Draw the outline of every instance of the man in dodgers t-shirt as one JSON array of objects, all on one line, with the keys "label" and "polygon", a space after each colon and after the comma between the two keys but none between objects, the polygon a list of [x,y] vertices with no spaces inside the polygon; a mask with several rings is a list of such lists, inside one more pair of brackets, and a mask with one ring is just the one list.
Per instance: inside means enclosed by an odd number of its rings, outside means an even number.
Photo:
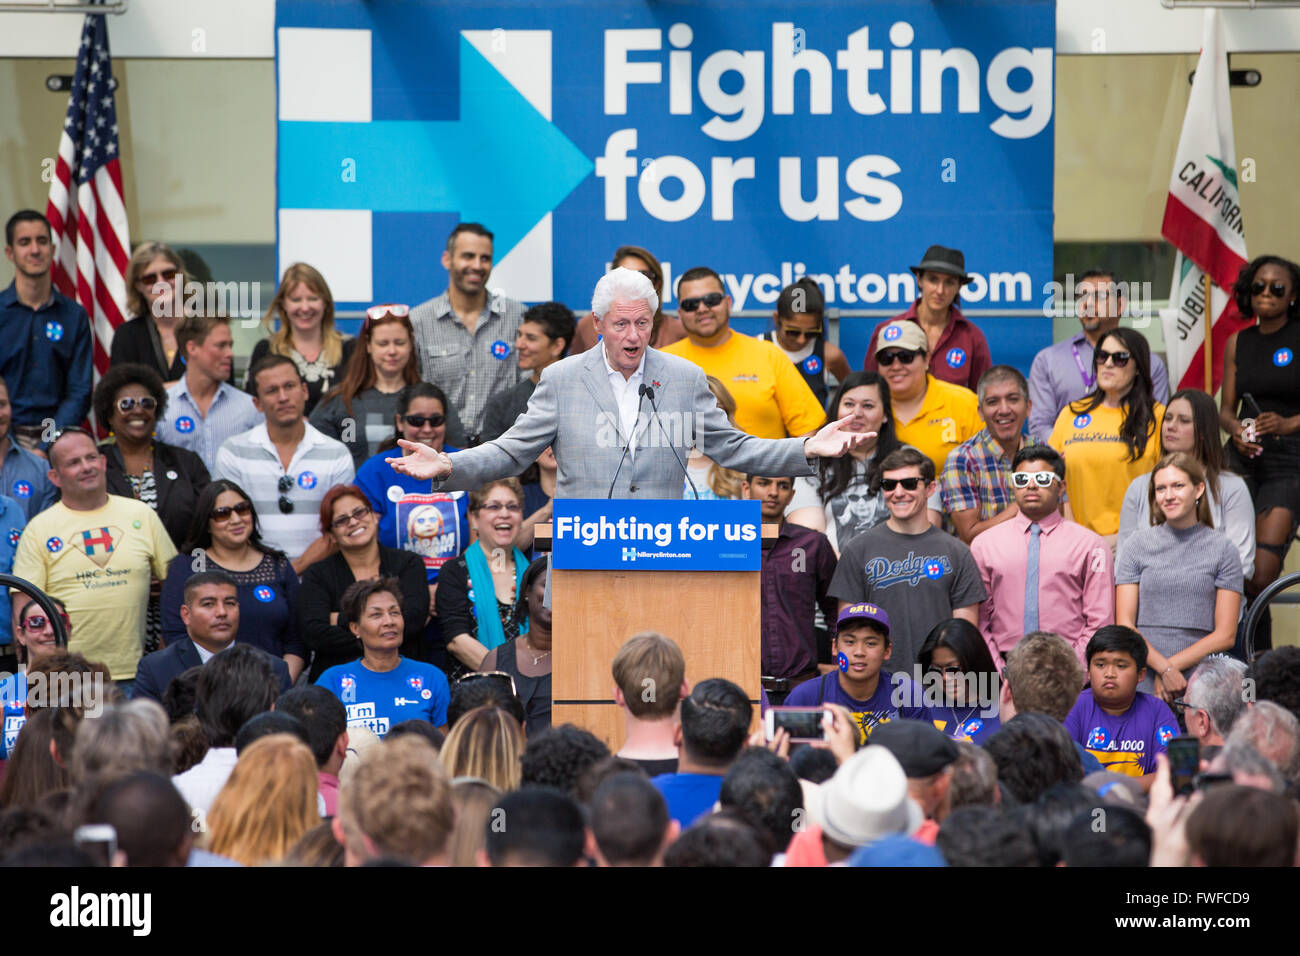
[{"label": "man in dodgers t-shirt", "polygon": [[369,670],[360,659],[347,664],[334,666],[324,671],[316,683],[334,693],[345,706],[348,727],[364,727],[383,738],[393,726],[409,719],[423,719],[440,728],[446,725],[450,693],[446,676],[435,666],[402,657],[396,669],[382,673]]},{"label": "man in dodgers t-shirt", "polygon": [[840,704],[851,713],[859,732],[859,744],[865,744],[873,729],[880,724],[899,718],[920,719],[924,712],[921,688],[903,674],[892,674],[882,668],[892,653],[889,618],[884,610],[874,604],[861,603],[847,606],[838,616],[833,648],[836,655],[839,671],[800,684],[786,698],[784,707],[816,707],[826,703]]}]

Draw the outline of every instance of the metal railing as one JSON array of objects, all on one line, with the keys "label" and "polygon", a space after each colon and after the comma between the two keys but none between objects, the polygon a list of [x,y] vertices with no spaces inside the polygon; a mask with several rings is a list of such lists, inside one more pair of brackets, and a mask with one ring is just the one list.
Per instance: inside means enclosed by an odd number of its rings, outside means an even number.
[{"label": "metal railing", "polygon": [[1300,594],[1278,597],[1282,592],[1300,584],[1300,572],[1294,572],[1281,577],[1263,590],[1251,604],[1243,629],[1243,650],[1245,659],[1249,663],[1255,658],[1254,645],[1255,632],[1269,603],[1292,604],[1300,604]]}]

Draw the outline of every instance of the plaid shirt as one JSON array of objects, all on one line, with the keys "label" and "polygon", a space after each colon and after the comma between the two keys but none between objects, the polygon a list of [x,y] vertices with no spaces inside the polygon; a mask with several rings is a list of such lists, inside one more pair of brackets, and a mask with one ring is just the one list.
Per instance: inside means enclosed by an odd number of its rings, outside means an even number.
[{"label": "plaid shirt", "polygon": [[525,374],[518,367],[514,347],[524,308],[521,303],[502,295],[490,294],[472,335],[453,312],[448,293],[444,293],[413,308],[410,313],[423,379],[441,387],[457,410],[468,435],[479,435],[483,429],[487,402],[493,394],[511,389]]},{"label": "plaid shirt", "polygon": [[[998,514],[1014,501],[1010,480],[1012,460],[993,439],[986,427],[951,451],[939,479],[944,514],[978,508],[978,521],[986,521]],[[1061,502],[1069,501],[1062,488]],[[1034,441],[1027,437],[1024,442]]]}]

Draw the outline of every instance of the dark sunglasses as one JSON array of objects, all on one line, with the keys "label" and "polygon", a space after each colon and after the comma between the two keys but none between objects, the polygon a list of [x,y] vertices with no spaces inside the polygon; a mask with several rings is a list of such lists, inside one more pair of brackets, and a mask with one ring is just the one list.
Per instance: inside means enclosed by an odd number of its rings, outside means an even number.
[{"label": "dark sunglasses", "polygon": [[1259,295],[1263,293],[1266,287],[1273,297],[1278,298],[1283,298],[1287,290],[1285,284],[1281,282],[1272,282],[1271,284],[1258,280],[1252,283],[1250,292],[1254,295]]},{"label": "dark sunglasses", "polygon": [[960,664],[950,664],[945,666],[932,665],[928,668],[928,672],[935,673],[940,673],[944,675],[954,675],[962,672],[962,668]]},{"label": "dark sunglasses", "polygon": [[[37,614],[28,616],[25,620],[20,621],[19,628],[25,631],[42,631],[47,625],[51,623],[49,619],[43,615]],[[66,629],[71,627],[69,616],[64,614],[60,614]]]},{"label": "dark sunglasses", "polygon": [[880,482],[881,489],[886,492],[892,491],[900,485],[906,490],[911,491],[916,490],[925,480],[920,477],[909,477],[901,479],[882,478]]},{"label": "dark sunglasses", "polygon": [[821,327],[806,330],[782,326],[780,329],[781,334],[791,338],[796,338],[801,340],[815,338],[821,335],[823,331]]},{"label": "dark sunglasses", "polygon": [[147,286],[151,287],[159,282],[171,282],[179,272],[176,268],[162,270],[161,272],[152,272],[140,275],[137,281]]},{"label": "dark sunglasses", "polygon": [[886,350],[877,354],[877,364],[882,367],[888,367],[894,364],[895,361],[899,361],[906,366],[911,364],[923,353],[913,350]]},{"label": "dark sunglasses", "polygon": [[152,397],[126,397],[120,399],[116,402],[116,406],[120,412],[127,413],[137,407],[144,411],[154,411],[157,406],[157,401]]},{"label": "dark sunglasses", "polygon": [[507,689],[512,696],[517,694],[516,687],[513,676],[506,672],[500,671],[488,671],[486,672],[472,672],[464,675],[456,680],[456,685],[467,684],[477,681],[485,681],[499,683],[503,689]]},{"label": "dark sunglasses", "polygon": [[1095,363],[1099,367],[1110,361],[1113,366],[1117,368],[1125,368],[1131,359],[1131,353],[1127,351],[1119,351],[1111,352],[1098,348],[1095,353]]},{"label": "dark sunglasses", "polygon": [[411,415],[402,415],[403,421],[414,428],[422,428],[426,426],[437,427],[441,426],[445,423],[446,419],[445,415],[439,414],[429,416]]},{"label": "dark sunglasses", "polygon": [[211,513],[210,520],[219,523],[223,523],[229,520],[232,515],[248,516],[252,511],[252,506],[247,502],[241,502],[234,505],[215,508]]},{"label": "dark sunglasses", "polygon": [[348,513],[342,515],[336,518],[331,521],[331,527],[336,531],[341,531],[354,521],[361,521],[373,510],[367,506],[360,506]]},{"label": "dark sunglasses", "polygon": [[679,305],[680,311],[691,312],[696,311],[702,304],[710,308],[718,306],[725,297],[722,293],[714,292],[703,296],[687,298],[680,301]]},{"label": "dark sunglasses", "polygon": [[287,496],[287,492],[293,488],[294,484],[293,476],[283,475],[278,479],[277,489],[280,494],[278,501],[278,505],[282,514],[291,514],[294,510],[294,504]]}]

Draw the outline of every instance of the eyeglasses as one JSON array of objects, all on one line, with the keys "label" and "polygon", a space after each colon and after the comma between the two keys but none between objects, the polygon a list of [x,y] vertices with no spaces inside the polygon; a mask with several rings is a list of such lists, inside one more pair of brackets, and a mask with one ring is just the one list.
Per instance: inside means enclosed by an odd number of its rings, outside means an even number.
[{"label": "eyeglasses", "polygon": [[928,668],[928,672],[942,674],[946,676],[960,674],[962,670],[961,664],[950,664],[941,666],[936,665],[932,665]]},{"label": "eyeglasses", "polygon": [[157,401],[152,397],[147,396],[138,398],[134,397],[127,397],[119,399],[116,403],[116,406],[120,412],[127,413],[137,407],[144,411],[154,411],[157,406]]},{"label": "eyeglasses", "polygon": [[1263,293],[1266,287],[1273,297],[1278,298],[1282,298],[1286,295],[1287,288],[1285,284],[1281,282],[1272,282],[1271,284],[1258,280],[1251,284],[1251,293],[1254,295],[1259,295]]},{"label": "eyeglasses", "polygon": [[880,481],[880,486],[883,491],[888,492],[892,491],[900,485],[906,490],[911,491],[915,490],[923,483],[924,479],[920,477],[909,477],[900,479],[882,478]]},{"label": "eyeglasses", "polygon": [[905,365],[910,365],[923,353],[913,350],[886,350],[877,354],[877,364],[882,367],[888,367],[898,361]]},{"label": "eyeglasses", "polygon": [[229,520],[232,515],[247,516],[252,513],[252,507],[250,503],[246,502],[240,502],[234,505],[224,506],[213,509],[210,516],[211,520],[218,523],[223,523]]},{"label": "eyeglasses", "polygon": [[478,510],[492,513],[496,513],[504,510],[509,513],[522,513],[522,506],[515,502],[506,503],[500,502],[490,502],[480,506]]},{"label": "eyeglasses", "polygon": [[278,501],[279,510],[283,514],[291,514],[294,510],[294,504],[287,496],[287,492],[293,488],[294,484],[294,478],[289,475],[282,475],[279,479],[277,485],[277,489],[280,494]]},{"label": "eyeglasses", "polygon": [[337,531],[341,531],[354,521],[362,521],[365,517],[371,513],[372,509],[367,506],[360,506],[349,513],[339,516],[331,521],[331,527]]},{"label": "eyeglasses", "polygon": [[160,282],[170,283],[178,275],[178,270],[174,268],[170,268],[157,272],[152,272],[140,275],[136,281],[142,284],[151,287]]},{"label": "eyeglasses", "polygon": [[[29,615],[25,620],[20,621],[19,628],[25,631],[40,631],[45,629],[51,622],[46,616],[38,614]],[[69,617],[61,612],[60,616],[63,621],[66,629],[71,627]]]},{"label": "eyeglasses", "polygon": [[680,301],[679,305],[680,311],[691,312],[696,311],[702,304],[710,308],[716,307],[722,302],[725,297],[722,293],[714,292],[703,296],[687,298]]},{"label": "eyeglasses", "polygon": [[1109,361],[1117,368],[1125,368],[1131,359],[1131,353],[1127,351],[1119,351],[1111,352],[1098,348],[1095,353],[1095,357],[1096,365],[1100,367]]},{"label": "eyeglasses", "polygon": [[786,326],[781,326],[779,330],[782,335],[792,338],[796,338],[801,340],[815,338],[821,335],[823,330],[821,327],[807,330]]},{"label": "eyeglasses", "polygon": [[1042,488],[1049,488],[1054,481],[1060,481],[1059,476],[1053,471],[1028,473],[1024,472],[1014,472],[1011,476],[1013,487],[1022,489],[1027,488],[1032,482]]},{"label": "eyeglasses", "polygon": [[403,421],[414,428],[422,428],[426,426],[437,427],[441,426],[445,423],[446,419],[445,415],[439,414],[429,416],[411,415],[402,415]]}]

